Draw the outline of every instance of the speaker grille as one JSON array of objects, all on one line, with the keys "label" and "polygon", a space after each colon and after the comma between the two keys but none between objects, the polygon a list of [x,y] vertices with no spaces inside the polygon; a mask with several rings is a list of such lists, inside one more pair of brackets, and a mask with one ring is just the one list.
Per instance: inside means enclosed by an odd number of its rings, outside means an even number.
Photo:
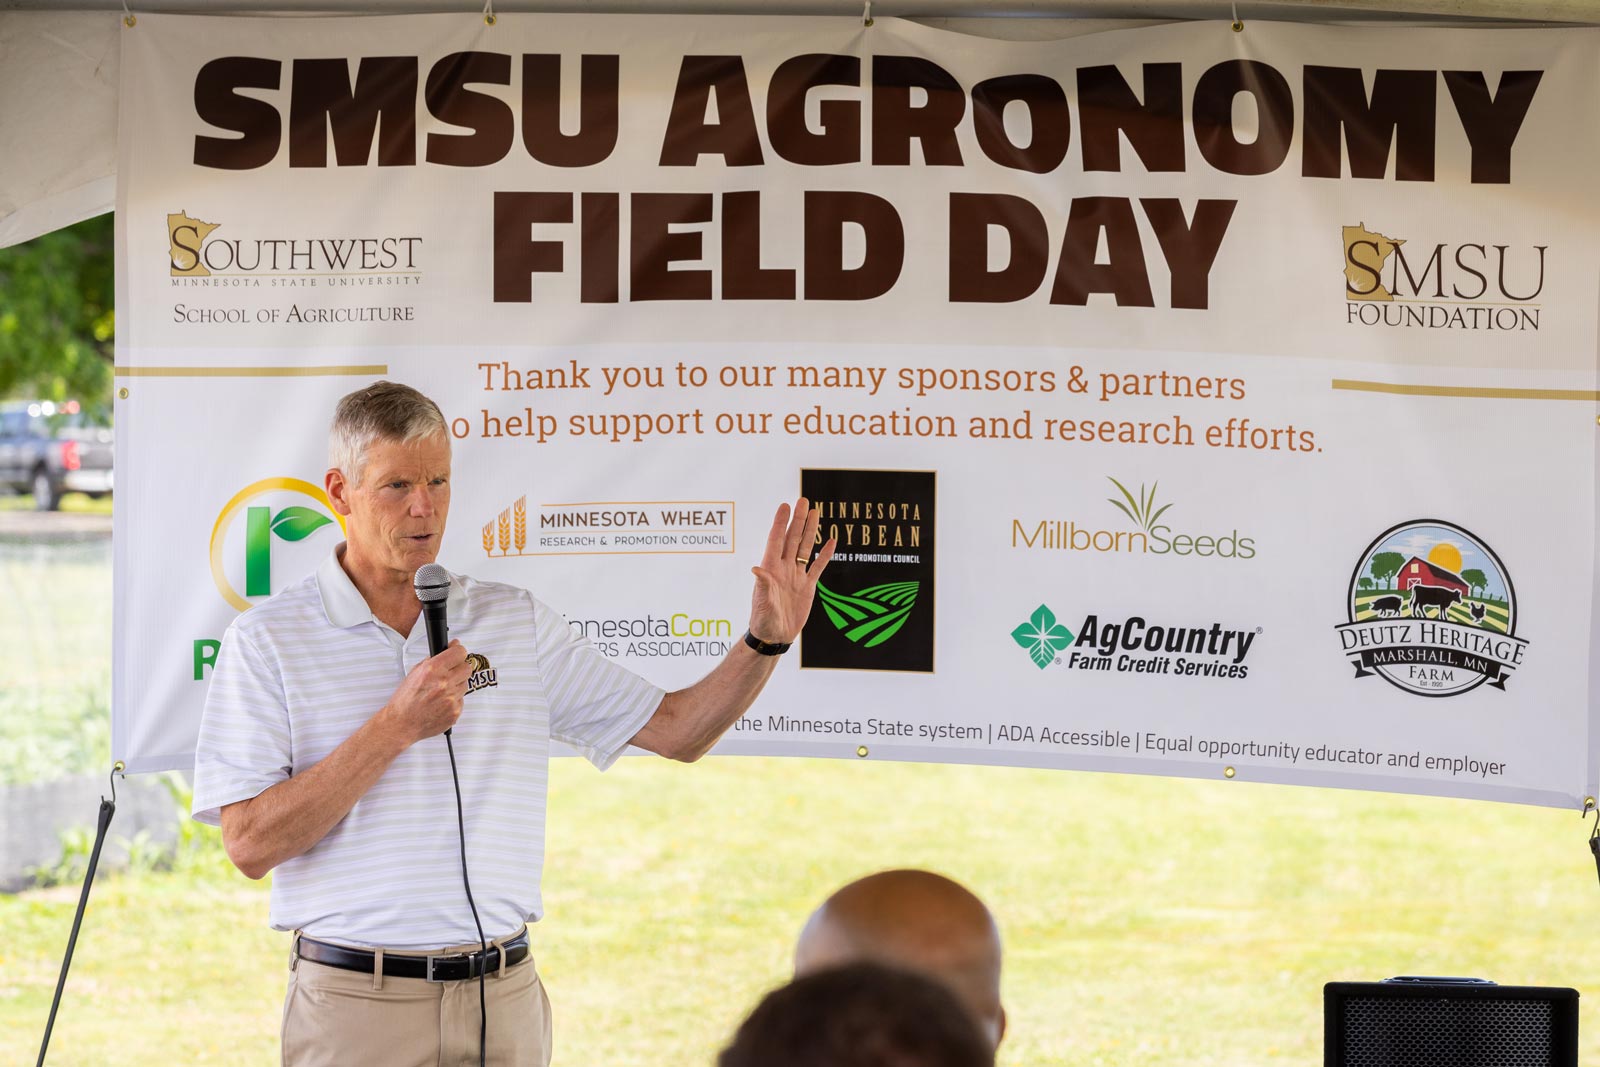
[{"label": "speaker grille", "polygon": [[1545,1000],[1465,1000],[1352,996],[1344,1002],[1344,1064],[1348,1067],[1550,1067],[1554,1061],[1552,1004]]}]

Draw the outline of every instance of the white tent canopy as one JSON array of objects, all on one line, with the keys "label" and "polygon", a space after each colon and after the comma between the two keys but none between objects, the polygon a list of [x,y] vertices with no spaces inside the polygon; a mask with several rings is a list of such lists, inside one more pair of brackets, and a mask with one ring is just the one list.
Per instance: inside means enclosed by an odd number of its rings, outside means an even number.
[{"label": "white tent canopy", "polygon": [[[0,0],[0,248],[112,209],[115,195],[119,33],[124,32],[122,0]],[[1164,20],[1240,18],[1333,21],[1384,19],[1493,26],[1563,23],[1600,23],[1600,0],[1277,0],[1273,2],[1209,0],[873,0],[874,17],[905,17],[983,36],[1039,39],[1064,37]],[[858,14],[864,5],[846,0],[608,0],[590,4],[497,0],[497,12],[570,11],[625,13],[745,13],[825,15]],[[471,0],[453,4],[427,0],[163,0],[152,6],[129,0],[131,10],[203,14],[383,14],[482,10]]]}]

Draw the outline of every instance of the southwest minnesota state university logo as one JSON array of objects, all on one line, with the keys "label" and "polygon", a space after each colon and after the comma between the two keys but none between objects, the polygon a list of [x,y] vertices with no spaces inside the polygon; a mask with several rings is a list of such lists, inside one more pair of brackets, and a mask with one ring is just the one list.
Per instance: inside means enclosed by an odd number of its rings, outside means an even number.
[{"label": "southwest minnesota state university logo", "polygon": [[[836,553],[817,589],[817,603],[802,633],[801,668],[872,670],[931,673],[934,665],[935,471],[804,469],[801,473],[801,491],[820,512],[818,545],[833,537],[837,540]],[[819,546],[804,546],[809,553]]]},{"label": "southwest minnesota state university logo", "polygon": [[1457,696],[1485,684],[1504,691],[1510,672],[1521,666],[1528,641],[1515,636],[1518,610],[1512,579],[1497,555],[1483,541],[1461,527],[1438,520],[1425,519],[1402,523],[1382,533],[1364,552],[1351,576],[1348,597],[1349,621],[1336,627],[1342,647],[1360,679],[1376,674],[1402,690],[1429,697]]},{"label": "southwest minnesota state university logo", "polygon": [[166,215],[169,240],[169,266],[171,276],[209,277],[210,273],[202,257],[201,250],[206,239],[220,225],[193,218],[183,211]]}]

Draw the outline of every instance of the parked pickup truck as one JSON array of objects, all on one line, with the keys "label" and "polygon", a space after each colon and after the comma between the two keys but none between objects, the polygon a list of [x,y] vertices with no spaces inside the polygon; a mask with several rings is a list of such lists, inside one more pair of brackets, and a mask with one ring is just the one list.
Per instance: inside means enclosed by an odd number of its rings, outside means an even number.
[{"label": "parked pickup truck", "polygon": [[37,510],[57,510],[63,492],[80,491],[99,497],[111,492],[113,485],[113,430],[92,417],[75,401],[58,404],[50,402],[8,402],[0,405],[0,488],[8,487],[19,492],[32,493]]}]

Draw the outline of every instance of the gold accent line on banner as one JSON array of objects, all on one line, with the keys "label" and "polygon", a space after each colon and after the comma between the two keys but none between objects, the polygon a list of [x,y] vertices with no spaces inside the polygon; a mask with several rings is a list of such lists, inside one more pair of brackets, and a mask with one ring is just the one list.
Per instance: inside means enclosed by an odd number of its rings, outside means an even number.
[{"label": "gold accent line on banner", "polygon": [[1352,380],[1333,379],[1332,389],[1393,394],[1398,395],[1533,400],[1600,401],[1600,391],[1590,390],[1515,388],[1418,385]]},{"label": "gold accent line on banner", "polygon": [[386,375],[389,369],[387,365],[341,365],[290,367],[200,367],[166,366],[136,367],[118,365],[113,368],[115,377],[301,377]]}]

